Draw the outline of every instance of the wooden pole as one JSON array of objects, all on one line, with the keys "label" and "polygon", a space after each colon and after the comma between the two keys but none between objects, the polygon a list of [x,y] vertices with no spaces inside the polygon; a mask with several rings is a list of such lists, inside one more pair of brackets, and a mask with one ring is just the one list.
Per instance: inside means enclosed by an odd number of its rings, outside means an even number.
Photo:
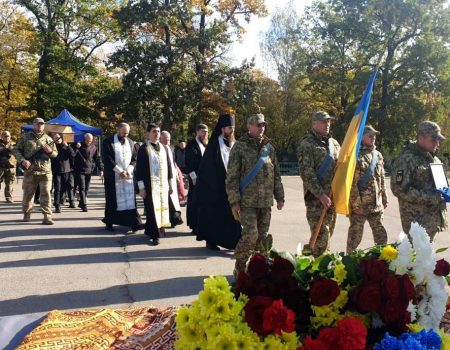
[{"label": "wooden pole", "polygon": [[[321,214],[319,221],[311,238],[309,242],[310,249],[312,250],[315,246],[320,230],[323,224],[323,222],[329,208],[324,207]],[[332,195],[330,192],[329,197],[332,202]]]}]

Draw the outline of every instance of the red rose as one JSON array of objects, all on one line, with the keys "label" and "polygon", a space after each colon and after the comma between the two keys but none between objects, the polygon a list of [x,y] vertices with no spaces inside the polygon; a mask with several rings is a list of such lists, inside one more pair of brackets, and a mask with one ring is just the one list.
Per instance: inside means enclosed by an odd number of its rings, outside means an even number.
[{"label": "red rose", "polygon": [[386,261],[377,259],[371,259],[361,263],[360,267],[360,271],[364,279],[364,280],[368,281],[379,282],[385,279],[388,275],[388,266]]},{"label": "red rose", "polygon": [[387,325],[396,321],[402,316],[404,312],[407,307],[407,305],[405,306],[400,300],[396,299],[397,300],[389,300],[381,306],[379,312],[382,319]]},{"label": "red rose", "polygon": [[404,274],[405,275],[399,276],[397,277],[400,285],[401,287],[401,291],[400,296],[401,300],[405,303],[409,303],[410,300],[414,300],[415,298],[416,293],[415,288],[408,275]]},{"label": "red rose", "polygon": [[276,334],[281,335],[282,331],[289,333],[293,332],[295,329],[295,320],[296,316],[294,312],[283,305],[283,300],[274,300],[271,306],[267,307],[264,311],[263,318],[263,326],[264,330],[272,334]]},{"label": "red rose", "polygon": [[260,254],[254,254],[251,258],[247,268],[247,271],[251,278],[256,279],[265,277],[267,274],[269,269],[269,265],[267,260],[266,257]]},{"label": "red rose", "polygon": [[327,348],[327,349],[331,349],[335,348],[336,344],[338,344],[340,335],[338,330],[336,327],[330,328],[332,327],[325,327],[327,328],[322,328],[319,333],[318,338],[320,340],[324,343]]},{"label": "red rose", "polygon": [[398,280],[396,276],[387,276],[385,280],[382,283],[382,290],[384,298],[389,299],[397,299],[400,293],[400,286]]},{"label": "red rose", "polygon": [[309,296],[312,305],[319,306],[323,306],[328,305],[336,300],[340,293],[339,287],[336,281],[329,279],[318,277],[311,283],[311,287],[309,292]]},{"label": "red rose", "polygon": [[264,318],[263,319],[265,309],[271,305],[273,300],[269,297],[259,296],[250,298],[244,308],[245,314],[245,320],[251,329],[259,335],[264,336],[270,333],[263,328],[263,324]]},{"label": "red rose", "polygon": [[450,265],[445,259],[441,259],[436,262],[434,273],[435,274],[438,276],[446,276],[450,274]]},{"label": "red rose", "polygon": [[[340,320],[337,324],[337,328],[339,336],[338,348],[345,350],[349,349],[356,350],[366,350],[366,344],[367,330],[360,319],[347,317]],[[335,344],[330,349],[336,348]]]},{"label": "red rose", "polygon": [[298,348],[297,350],[328,350],[327,346],[319,339],[312,340],[311,336],[307,336],[304,341],[303,344],[303,346]]},{"label": "red rose", "polygon": [[272,268],[271,266],[272,272],[272,276],[275,278],[283,278],[291,277],[294,271],[294,267],[292,263],[289,261],[285,259],[278,256],[273,260]]},{"label": "red rose", "polygon": [[377,310],[381,303],[381,294],[379,284],[375,283],[371,283],[361,286],[355,290],[352,297],[354,302],[359,309],[363,311],[373,311]]}]

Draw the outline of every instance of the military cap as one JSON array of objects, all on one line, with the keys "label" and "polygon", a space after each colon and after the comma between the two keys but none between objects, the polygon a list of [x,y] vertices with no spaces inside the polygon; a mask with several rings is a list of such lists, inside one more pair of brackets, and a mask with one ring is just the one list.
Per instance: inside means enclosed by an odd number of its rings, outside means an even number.
[{"label": "military cap", "polygon": [[37,124],[41,124],[39,123],[45,124],[45,121],[41,118],[36,118],[33,120],[33,124],[35,123]]},{"label": "military cap", "polygon": [[260,113],[252,115],[247,119],[247,124],[252,125],[266,124],[264,115]]},{"label": "military cap", "polygon": [[10,137],[11,135],[9,131],[3,131],[1,135],[3,137]]},{"label": "military cap", "polygon": [[330,116],[327,112],[323,111],[318,111],[314,113],[312,117],[312,121],[318,121],[334,119],[334,118]]},{"label": "military cap", "polygon": [[370,133],[368,134],[373,134],[377,135],[381,133],[375,129],[370,125],[366,125],[364,128],[364,132],[363,133],[364,135]]},{"label": "military cap", "polygon": [[419,124],[418,133],[420,135],[429,135],[438,140],[445,140],[445,137],[441,134],[441,130],[438,124],[435,123],[431,121],[424,121]]}]

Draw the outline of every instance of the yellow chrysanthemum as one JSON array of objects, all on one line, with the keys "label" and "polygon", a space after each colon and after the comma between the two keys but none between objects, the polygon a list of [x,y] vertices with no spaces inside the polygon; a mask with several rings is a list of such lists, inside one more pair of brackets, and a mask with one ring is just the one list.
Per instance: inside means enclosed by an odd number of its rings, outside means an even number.
[{"label": "yellow chrysanthemum", "polygon": [[286,347],[288,349],[296,349],[298,348],[300,343],[299,342],[297,336],[295,332],[288,333],[284,332],[282,332],[281,339],[283,343]]},{"label": "yellow chrysanthemum", "polygon": [[236,342],[235,342],[237,350],[254,350],[255,348],[255,339],[251,337],[248,337],[244,335],[240,335],[236,338]]},{"label": "yellow chrysanthemum", "polygon": [[267,350],[281,350],[285,349],[284,345],[281,342],[280,338],[276,337],[273,335],[268,335],[264,340],[263,344],[262,349]]},{"label": "yellow chrysanthemum", "polygon": [[450,350],[450,334],[446,333],[445,333],[443,329],[439,329],[438,332],[441,338],[441,350]]},{"label": "yellow chrysanthemum", "polygon": [[343,263],[339,262],[337,262],[336,264],[335,262],[334,277],[334,278],[339,285],[343,283],[347,276],[347,271],[345,270],[345,266]]},{"label": "yellow chrysanthemum", "polygon": [[215,305],[218,299],[217,294],[207,288],[199,293],[199,299],[198,299],[202,309],[204,309],[208,310]]},{"label": "yellow chrysanthemum", "polygon": [[188,326],[191,321],[191,312],[189,308],[187,307],[180,307],[177,312],[176,319],[175,317],[176,324],[179,329]]},{"label": "yellow chrysanthemum", "polygon": [[381,251],[380,258],[385,261],[390,262],[396,259],[398,255],[398,250],[390,245],[386,245]]},{"label": "yellow chrysanthemum", "polygon": [[230,286],[227,279],[223,276],[213,276],[204,280],[204,289],[207,290],[211,290],[211,291],[227,293],[230,292],[231,287]]},{"label": "yellow chrysanthemum", "polygon": [[205,347],[204,343],[192,343],[188,341],[184,338],[180,338],[176,340],[175,345],[175,350],[201,350],[205,348]]},{"label": "yellow chrysanthemum", "polygon": [[409,330],[413,333],[417,333],[423,330],[425,328],[422,325],[418,324],[408,324],[407,326]]},{"label": "yellow chrysanthemum", "polygon": [[219,350],[237,350],[235,337],[232,334],[226,335],[220,337],[214,342],[213,346],[214,347],[210,349]]},{"label": "yellow chrysanthemum", "polygon": [[205,334],[201,327],[199,327],[195,324],[190,324],[192,325],[187,325],[186,327],[180,328],[177,329],[180,338],[184,338],[186,342],[191,342],[195,344],[197,344],[201,343],[206,340]]}]

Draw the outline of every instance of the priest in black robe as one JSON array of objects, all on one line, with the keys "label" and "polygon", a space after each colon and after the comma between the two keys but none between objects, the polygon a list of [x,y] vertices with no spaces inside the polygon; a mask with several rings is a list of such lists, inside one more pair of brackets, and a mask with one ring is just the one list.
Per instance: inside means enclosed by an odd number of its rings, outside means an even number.
[{"label": "priest in black robe", "polygon": [[208,127],[204,124],[199,124],[196,128],[196,137],[188,142],[185,153],[185,173],[188,174],[189,183],[189,187],[186,213],[187,219],[187,225],[191,228],[193,236],[197,234],[197,222],[198,210],[195,199],[195,187],[197,179],[197,175],[204,152],[206,148],[208,133]]},{"label": "priest in black robe", "polygon": [[161,130],[159,126],[155,124],[150,124],[147,128],[148,135],[146,143],[142,145],[139,149],[137,157],[136,178],[138,184],[140,196],[143,198],[146,211],[146,215],[145,234],[150,237],[150,243],[155,246],[159,244],[160,233],[164,232],[164,229],[171,227],[169,208],[169,197],[172,192],[171,181],[173,176],[169,158],[170,148],[159,142]]},{"label": "priest in black robe", "polygon": [[219,246],[229,249],[234,249],[241,236],[241,226],[239,222],[234,219],[231,210],[225,188],[225,183],[227,168],[229,154],[234,143],[234,116],[229,114],[225,114],[220,116],[217,124],[206,148],[197,176],[197,183],[195,189],[195,197],[198,208],[197,235],[197,240],[205,240],[207,248],[214,250],[219,250]]},{"label": "priest in black robe", "polygon": [[117,133],[105,139],[102,144],[102,158],[104,165],[105,212],[105,215],[102,221],[106,224],[106,230],[110,231],[114,231],[113,225],[129,226],[134,233],[143,228],[137,206],[133,180],[133,176],[136,159],[136,153],[134,141],[128,138],[130,128],[128,124],[120,122]]}]

